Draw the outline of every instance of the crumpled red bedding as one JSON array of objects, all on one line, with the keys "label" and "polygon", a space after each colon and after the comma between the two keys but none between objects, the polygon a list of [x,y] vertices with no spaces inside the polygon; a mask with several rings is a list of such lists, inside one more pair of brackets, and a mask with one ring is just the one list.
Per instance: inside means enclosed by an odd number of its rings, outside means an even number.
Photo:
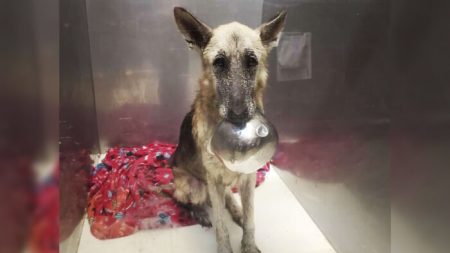
[{"label": "crumpled red bedding", "polygon": [[[92,168],[92,179],[88,196],[88,204],[87,213],[92,233],[96,238],[103,239],[117,238],[129,235],[139,230],[148,229],[185,226],[197,224],[189,215],[189,211],[178,205],[172,197],[174,189],[172,183],[173,178],[172,170],[167,163],[176,149],[176,145],[166,143],[156,142],[147,145],[132,147],[123,147],[109,148],[103,161]],[[264,167],[258,170],[256,187],[261,184],[270,168],[269,162]]]}]

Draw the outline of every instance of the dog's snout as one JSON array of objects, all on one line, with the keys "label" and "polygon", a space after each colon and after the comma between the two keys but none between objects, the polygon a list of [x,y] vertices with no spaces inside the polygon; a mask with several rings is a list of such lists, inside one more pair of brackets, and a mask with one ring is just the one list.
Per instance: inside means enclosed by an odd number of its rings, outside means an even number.
[{"label": "dog's snout", "polygon": [[[232,85],[230,101],[231,99],[231,110],[234,114],[239,115],[243,114],[247,108],[247,103],[245,102],[249,99],[244,85],[242,85],[242,81],[241,80],[236,80]],[[238,79],[237,76],[236,79]]]}]

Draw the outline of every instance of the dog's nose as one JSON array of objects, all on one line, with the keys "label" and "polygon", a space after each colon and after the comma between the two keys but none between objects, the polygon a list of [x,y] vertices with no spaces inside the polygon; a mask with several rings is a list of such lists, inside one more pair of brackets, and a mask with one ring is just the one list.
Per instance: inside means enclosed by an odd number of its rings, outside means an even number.
[{"label": "dog's nose", "polygon": [[234,114],[238,116],[244,114],[247,108],[247,107],[243,101],[235,101],[232,103],[231,110]]},{"label": "dog's nose", "polygon": [[[231,109],[228,113],[228,121],[229,121],[235,124],[239,124],[244,123],[247,121],[248,117],[248,111],[246,107],[241,107],[243,108],[239,108]],[[235,110],[236,109],[238,110]]]}]

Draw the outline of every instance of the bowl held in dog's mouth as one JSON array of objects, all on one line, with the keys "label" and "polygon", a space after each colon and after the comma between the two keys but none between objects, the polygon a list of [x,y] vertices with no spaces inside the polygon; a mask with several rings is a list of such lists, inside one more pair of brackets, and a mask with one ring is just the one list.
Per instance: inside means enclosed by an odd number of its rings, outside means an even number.
[{"label": "bowl held in dog's mouth", "polygon": [[216,128],[210,143],[210,151],[220,158],[226,167],[233,171],[247,174],[252,173],[264,166],[271,159],[275,152],[278,142],[278,135],[274,125],[265,118],[263,114],[257,113],[252,119],[241,125],[237,125],[225,120],[219,123]]}]

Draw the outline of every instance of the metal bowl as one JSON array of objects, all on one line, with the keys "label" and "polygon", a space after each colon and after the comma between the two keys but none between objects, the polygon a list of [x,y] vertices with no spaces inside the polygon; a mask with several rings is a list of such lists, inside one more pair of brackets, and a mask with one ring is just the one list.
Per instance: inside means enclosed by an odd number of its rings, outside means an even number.
[{"label": "metal bowl", "polygon": [[248,174],[254,172],[266,164],[271,159],[275,152],[278,141],[278,135],[274,125],[267,120],[263,115],[258,113],[250,120],[242,126],[236,125],[227,121],[220,122],[216,128],[212,138],[210,148],[212,152],[219,157],[228,169],[236,172]]}]

